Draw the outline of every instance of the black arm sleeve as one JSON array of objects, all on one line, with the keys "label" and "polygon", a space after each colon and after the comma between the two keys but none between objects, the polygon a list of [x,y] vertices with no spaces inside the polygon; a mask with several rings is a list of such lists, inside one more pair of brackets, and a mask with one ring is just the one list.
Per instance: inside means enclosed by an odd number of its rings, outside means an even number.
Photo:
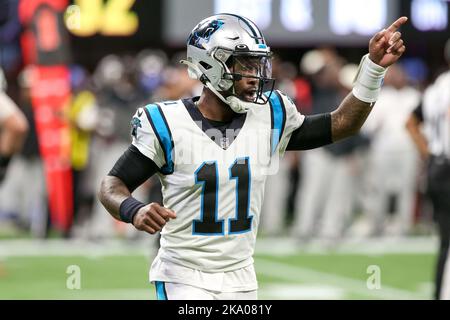
[{"label": "black arm sleeve", "polygon": [[325,113],[316,115],[306,116],[303,123],[300,128],[294,131],[287,146],[286,150],[305,150],[317,148],[328,144],[332,143],[331,122],[331,113]]},{"label": "black arm sleeve", "polygon": [[128,189],[132,192],[154,174],[159,170],[157,165],[153,161],[142,154],[134,145],[130,145],[129,147],[117,161],[114,166],[108,174],[108,175],[117,177],[126,185]]},{"label": "black arm sleeve", "polygon": [[413,111],[413,113],[419,121],[421,124],[424,120],[423,113],[422,104],[418,105]]}]

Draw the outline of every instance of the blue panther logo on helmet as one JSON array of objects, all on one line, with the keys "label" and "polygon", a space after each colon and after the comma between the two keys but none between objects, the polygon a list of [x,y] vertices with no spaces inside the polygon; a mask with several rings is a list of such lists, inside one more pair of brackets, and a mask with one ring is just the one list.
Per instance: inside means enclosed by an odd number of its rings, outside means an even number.
[{"label": "blue panther logo on helmet", "polygon": [[204,49],[203,44],[208,42],[212,34],[214,33],[222,27],[224,23],[221,19],[216,19],[201,25],[198,25],[192,32],[188,39],[188,44],[192,45],[201,49]]}]

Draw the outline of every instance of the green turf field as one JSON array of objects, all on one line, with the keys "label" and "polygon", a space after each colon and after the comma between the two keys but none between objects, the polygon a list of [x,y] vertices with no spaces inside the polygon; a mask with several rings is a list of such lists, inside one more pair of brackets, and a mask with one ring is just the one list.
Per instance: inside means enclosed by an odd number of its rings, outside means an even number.
[{"label": "green turf field", "polygon": [[[351,253],[297,252],[270,254],[265,251],[256,254],[255,263],[260,285],[259,299],[430,299],[432,290],[432,280],[435,254],[431,253]],[[104,255],[71,253],[62,251],[57,254],[22,254],[0,255],[0,299],[155,299],[154,287],[147,283],[148,269],[152,256],[132,251],[125,254],[110,254]],[[79,266],[81,289],[67,289],[67,282],[71,275],[66,273],[70,265]],[[379,267],[381,288],[368,288],[367,281],[370,276],[366,271],[369,266]]]}]

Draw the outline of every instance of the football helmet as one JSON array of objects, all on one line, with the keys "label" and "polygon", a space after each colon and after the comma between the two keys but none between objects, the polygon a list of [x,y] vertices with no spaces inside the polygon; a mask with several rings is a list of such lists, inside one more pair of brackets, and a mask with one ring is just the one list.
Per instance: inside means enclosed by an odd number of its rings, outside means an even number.
[{"label": "football helmet", "polygon": [[[188,73],[191,78],[198,79],[236,112],[246,112],[249,106],[254,103],[259,104],[266,104],[273,90],[275,81],[271,76],[272,71],[271,58],[272,54],[261,32],[255,24],[247,18],[233,14],[217,14],[209,17],[201,21],[191,32],[187,41],[187,60],[180,61],[188,66]],[[256,84],[250,94],[246,94],[245,99],[236,95],[235,82],[244,78],[252,78]],[[241,103],[235,102],[241,99]]]}]

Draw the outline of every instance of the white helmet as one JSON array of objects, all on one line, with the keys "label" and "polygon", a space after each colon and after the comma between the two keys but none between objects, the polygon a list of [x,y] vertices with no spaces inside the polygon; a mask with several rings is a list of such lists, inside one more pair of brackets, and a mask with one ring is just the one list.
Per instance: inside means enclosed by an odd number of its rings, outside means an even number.
[{"label": "white helmet", "polygon": [[[189,76],[194,79],[198,79],[236,112],[245,112],[247,107],[243,110],[241,102],[238,106],[230,101],[236,102],[234,86],[235,81],[239,81],[244,77],[258,79],[258,87],[252,97],[253,101],[243,101],[248,107],[251,103],[266,104],[274,87],[274,81],[271,77],[271,52],[261,32],[253,22],[246,18],[233,14],[217,14],[202,20],[192,31],[187,41],[187,60],[182,60],[181,63],[187,64]],[[248,75],[230,72],[237,63],[243,64],[247,58],[252,58],[252,68],[257,68],[256,74]]]}]

